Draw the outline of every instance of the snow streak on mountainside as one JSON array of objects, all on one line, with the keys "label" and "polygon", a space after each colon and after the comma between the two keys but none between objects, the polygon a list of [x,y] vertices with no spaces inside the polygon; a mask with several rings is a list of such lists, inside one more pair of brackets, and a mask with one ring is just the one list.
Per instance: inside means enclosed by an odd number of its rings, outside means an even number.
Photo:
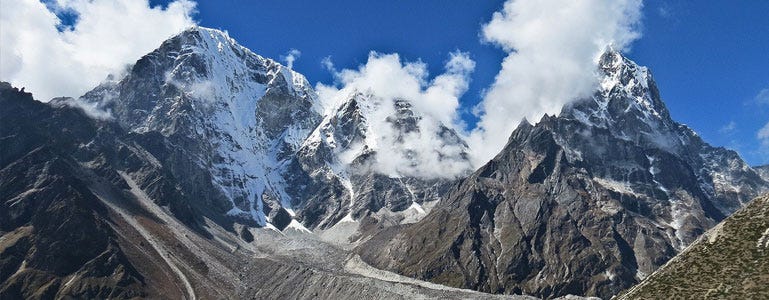
[{"label": "snow streak on mountainside", "polygon": [[[380,173],[367,166],[377,161],[376,151],[385,145],[372,142],[371,121],[385,118],[392,130],[386,133],[395,141],[411,137],[410,133],[424,130],[420,115],[413,111],[406,100],[392,107],[378,105],[374,94],[363,98],[353,95],[331,110],[324,109],[310,85],[303,76],[269,59],[264,58],[239,45],[225,33],[210,28],[194,27],[166,41],[156,50],[140,59],[123,79],[104,83],[82,97],[85,102],[111,114],[123,126],[137,133],[157,132],[168,138],[178,149],[178,159],[189,163],[175,168],[175,176],[190,178],[190,169],[196,169],[194,180],[211,180],[217,190],[203,193],[210,205],[243,222],[282,229],[290,224],[297,228],[333,225],[348,216],[348,221],[380,209],[405,210],[413,202],[438,199],[435,192],[447,183],[448,179],[436,180]],[[446,127],[439,124],[440,136],[456,148],[434,149],[441,153],[454,149],[444,157],[463,160],[466,147],[459,137]],[[411,192],[431,195],[412,200]],[[399,149],[405,157],[412,154],[409,149]]]},{"label": "snow streak on mountainside", "polygon": [[601,56],[598,67],[601,85],[592,97],[565,106],[559,116],[545,116],[536,126],[524,121],[514,132],[502,152],[449,192],[446,199],[420,222],[401,228],[386,229],[359,248],[363,259],[378,267],[393,270],[405,275],[449,285],[491,292],[523,293],[543,297],[574,294],[608,298],[644,278],[707,230],[759,194],[769,190],[769,185],[733,151],[710,146],[688,128],[672,120],[648,71],[610,49]]}]

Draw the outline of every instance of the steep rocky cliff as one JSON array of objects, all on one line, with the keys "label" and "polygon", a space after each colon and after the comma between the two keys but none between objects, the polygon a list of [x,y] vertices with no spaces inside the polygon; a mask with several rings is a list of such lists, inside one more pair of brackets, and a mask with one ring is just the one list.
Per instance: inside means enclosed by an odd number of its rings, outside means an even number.
[{"label": "steep rocky cliff", "polygon": [[595,96],[567,105],[558,116],[546,116],[535,125],[524,122],[515,130],[501,153],[466,179],[462,180],[428,216],[416,224],[388,229],[371,239],[358,249],[364,260],[378,267],[392,270],[405,275],[448,285],[495,293],[522,293],[545,297],[574,294],[608,298],[641,280],[666,262],[703,233],[769,187],[767,183],[733,151],[709,146],[688,128],[672,120],[647,69],[610,50],[600,58],[598,71],[602,79]]}]

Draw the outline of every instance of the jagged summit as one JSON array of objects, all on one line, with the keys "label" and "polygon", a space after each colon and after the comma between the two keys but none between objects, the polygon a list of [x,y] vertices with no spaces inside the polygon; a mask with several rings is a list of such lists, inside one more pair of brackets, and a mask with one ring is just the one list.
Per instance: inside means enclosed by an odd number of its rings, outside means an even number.
[{"label": "jagged summit", "polygon": [[625,57],[619,51],[609,50],[600,56],[598,63],[597,74],[599,78],[599,84],[595,94],[591,99],[576,102],[565,106],[561,112],[562,116],[574,118],[588,125],[607,128],[614,124],[628,124],[632,123],[645,124],[641,131],[650,132],[661,126],[669,128],[672,123],[669,112],[659,96],[659,92],[651,74],[647,68],[639,65]]}]

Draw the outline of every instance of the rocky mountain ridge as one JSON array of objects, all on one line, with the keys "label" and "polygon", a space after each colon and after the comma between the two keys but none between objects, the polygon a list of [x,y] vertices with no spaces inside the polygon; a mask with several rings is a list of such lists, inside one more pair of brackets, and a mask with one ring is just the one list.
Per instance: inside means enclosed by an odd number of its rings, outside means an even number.
[{"label": "rocky mountain ridge", "polygon": [[491,161],[464,180],[425,218],[414,224],[387,229],[375,236],[359,249],[363,259],[374,266],[417,278],[443,284],[494,293],[523,293],[546,298],[568,294],[608,298],[640,281],[682,250],[700,235],[757,195],[768,190],[769,185],[733,151],[709,146],[687,127],[672,120],[647,69],[610,50],[599,59],[598,71],[601,76],[600,86],[594,96],[564,107],[559,116],[545,116],[536,126],[524,121],[514,132],[503,151]]},{"label": "rocky mountain ridge", "polygon": [[246,227],[211,219],[219,215],[198,212],[199,197],[188,190],[183,181],[173,176],[173,165],[167,160],[176,150],[162,134],[125,131],[113,122],[89,118],[81,109],[66,105],[42,103],[6,83],[0,83],[0,119],[7,123],[0,127],[0,220],[0,299],[139,298],[168,299],[252,298],[333,299],[387,298],[392,299],[434,298],[449,299],[535,299],[527,296],[505,297],[445,287],[400,276],[372,268],[342,249],[295,230],[278,231]]},{"label": "rocky mountain ridge", "polygon": [[[133,132],[157,132],[166,137],[190,158],[174,158],[188,161],[183,169],[175,170],[176,176],[189,178],[188,170],[193,168],[209,177],[215,188],[205,193],[214,210],[247,225],[273,227],[282,230],[287,227],[308,231],[317,227],[328,228],[342,221],[353,222],[383,208],[396,212],[410,209],[422,213],[421,202],[437,201],[439,193],[452,179],[433,180],[394,174],[381,174],[367,167],[376,157],[374,145],[364,145],[369,129],[366,120],[385,107],[372,108],[377,96],[355,93],[327,112],[304,77],[272,60],[264,58],[239,45],[224,32],[200,27],[194,27],[166,41],[156,50],[140,59],[120,81],[107,82],[80,98],[102,110],[109,111],[121,125]],[[393,114],[387,117],[396,132],[406,133],[419,129],[415,121],[420,117],[405,99],[392,108]],[[451,142],[466,148],[464,141],[443,125]]]}]

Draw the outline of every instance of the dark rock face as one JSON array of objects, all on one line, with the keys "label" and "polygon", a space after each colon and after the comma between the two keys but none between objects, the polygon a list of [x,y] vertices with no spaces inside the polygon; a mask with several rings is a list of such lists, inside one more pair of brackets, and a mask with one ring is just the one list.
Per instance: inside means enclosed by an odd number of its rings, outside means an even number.
[{"label": "dark rock face", "polygon": [[0,285],[0,298],[129,298],[142,297],[175,299],[196,296],[206,298],[232,298],[236,288],[233,273],[245,262],[245,257],[227,253],[224,247],[211,242],[211,224],[217,221],[232,233],[235,229],[215,211],[215,204],[208,203],[196,191],[210,189],[210,180],[199,182],[195,190],[186,188],[195,184],[196,176],[179,181],[170,168],[183,167],[184,161],[176,161],[173,144],[160,134],[126,132],[113,122],[91,119],[82,110],[64,105],[62,101],[45,104],[33,100],[31,96],[4,84],[0,89],[0,133],[3,143],[0,152],[0,267],[3,275]]},{"label": "dark rock face", "polygon": [[535,127],[524,122],[515,130],[504,150],[490,162],[463,181],[426,217],[414,225],[386,229],[359,248],[362,258],[373,265],[409,276],[449,285],[496,293],[524,293],[547,298],[569,294],[608,298],[642,279],[662,265],[697,237],[760,193],[769,190],[769,185],[734,152],[709,146],[688,128],[672,121],[647,70],[611,51],[602,56],[600,70],[604,73],[600,90],[592,97],[565,107],[559,117],[545,116]]},{"label": "dark rock face", "polygon": [[621,295],[618,299],[764,299],[769,297],[769,231],[769,195],[765,195],[754,200],[702,236],[684,251],[675,257],[653,274]]},{"label": "dark rock face", "polygon": [[[95,176],[119,186],[118,175],[104,163],[117,153],[106,151],[99,155],[101,144],[121,134],[106,124],[97,124],[75,109],[55,109],[33,100],[31,95],[4,84],[0,89],[0,118],[3,122],[0,133],[3,138],[0,156],[0,228],[3,237],[0,243],[0,279],[0,298],[55,298],[64,297],[87,298],[121,298],[146,297],[152,290],[147,288],[144,275],[136,268],[121,248],[121,238],[115,234],[107,209],[90,190],[87,177]],[[87,161],[93,163],[89,168],[82,165]]]}]

